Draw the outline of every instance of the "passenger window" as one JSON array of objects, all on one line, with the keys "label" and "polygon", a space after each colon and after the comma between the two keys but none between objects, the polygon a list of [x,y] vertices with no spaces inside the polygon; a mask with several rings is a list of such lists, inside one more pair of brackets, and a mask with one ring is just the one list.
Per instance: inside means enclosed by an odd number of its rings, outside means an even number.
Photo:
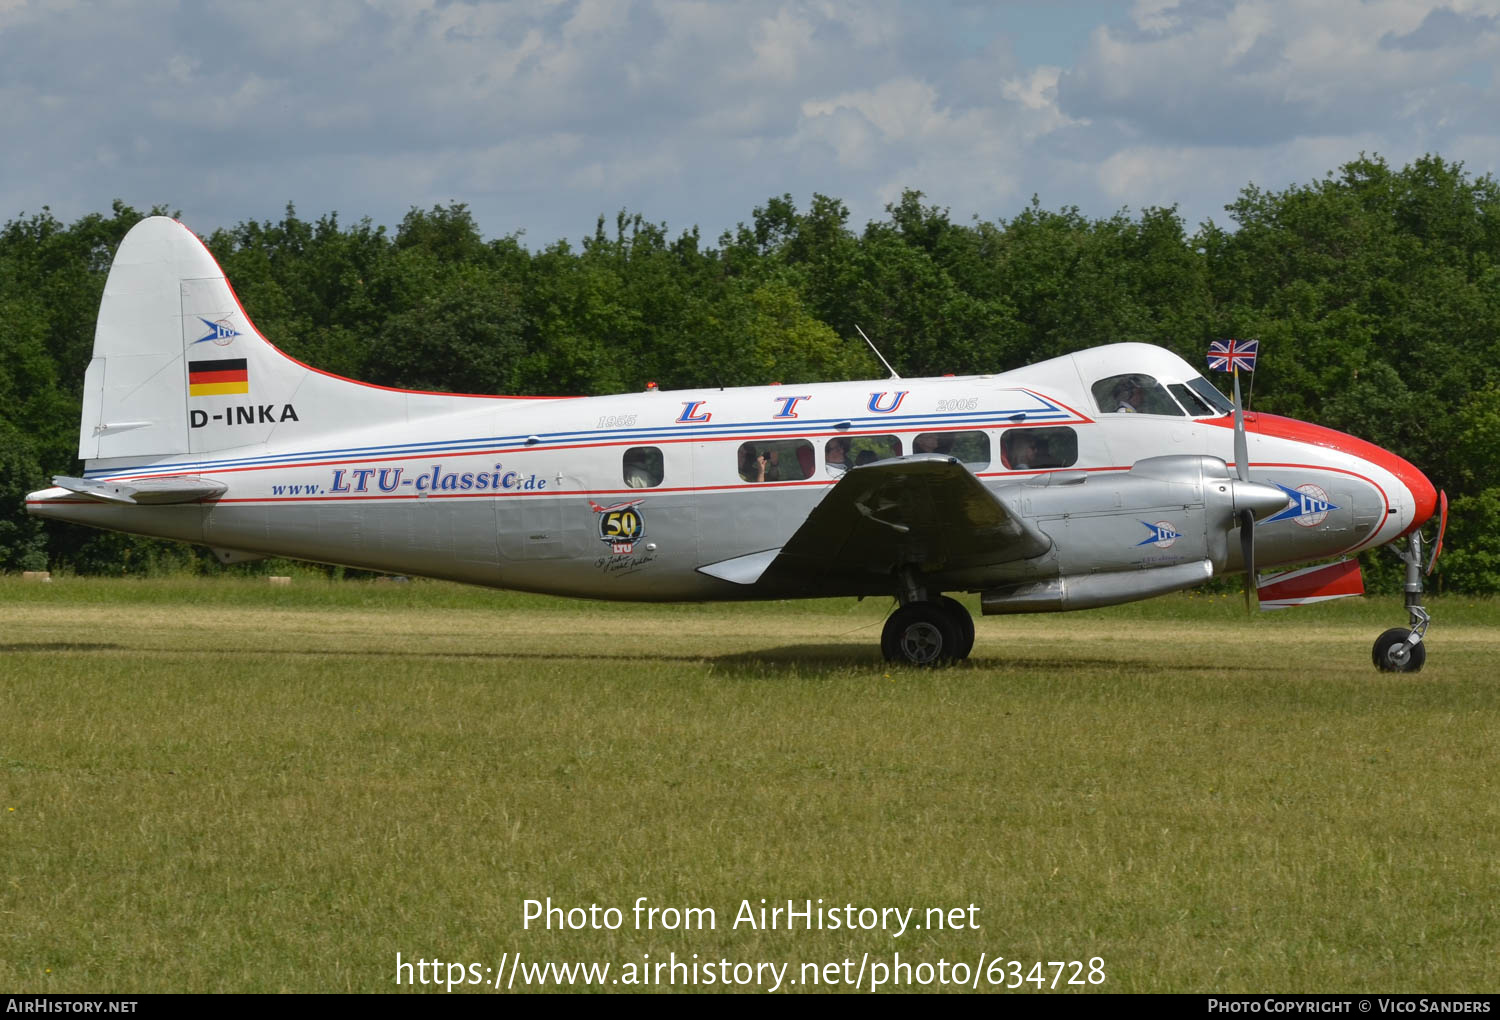
[{"label": "passenger window", "polygon": [[814,451],[811,443],[805,440],[766,440],[744,443],[739,447],[738,466],[740,477],[747,482],[795,481],[811,477],[814,467]]},{"label": "passenger window", "polygon": [[1137,373],[1132,373],[1107,378],[1096,382],[1091,389],[1097,406],[1101,413],[1144,413],[1148,414],[1182,416],[1183,412],[1153,376]]},{"label": "passenger window", "polygon": [[853,437],[851,449],[852,466],[862,466],[876,461],[902,456],[903,445],[900,439],[893,435]]},{"label": "passenger window", "polygon": [[660,449],[653,447],[633,447],[625,450],[622,459],[622,473],[625,484],[633,488],[652,488],[661,485],[664,476],[663,457]]},{"label": "passenger window", "polygon": [[1005,432],[1001,441],[1003,463],[1009,470],[1027,470],[1072,467],[1077,461],[1077,437],[1073,429],[1066,427],[1026,428],[1010,429]]},{"label": "passenger window", "polygon": [[851,467],[860,466],[888,458],[902,456],[902,442],[894,435],[852,437],[840,435],[826,441],[824,457],[826,474],[832,477],[840,477]]},{"label": "passenger window", "polygon": [[913,439],[912,454],[933,453],[954,457],[973,471],[979,471],[989,466],[991,458],[989,436],[985,431],[955,431],[919,434]]}]

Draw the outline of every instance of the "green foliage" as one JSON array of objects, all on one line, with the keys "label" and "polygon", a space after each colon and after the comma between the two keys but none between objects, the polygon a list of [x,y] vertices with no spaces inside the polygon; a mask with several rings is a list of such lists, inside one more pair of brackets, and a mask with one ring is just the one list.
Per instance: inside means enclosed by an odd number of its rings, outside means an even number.
[{"label": "green foliage", "polygon": [[41,521],[25,513],[24,503],[25,494],[45,482],[45,477],[34,455],[32,445],[21,431],[8,422],[0,419],[0,571],[41,570],[48,566]]},{"label": "green foliage", "polygon": [[[1496,435],[1500,425],[1500,184],[1431,155],[1395,170],[1379,158],[1362,156],[1320,180],[1273,193],[1250,183],[1227,209],[1234,229],[1208,222],[1191,236],[1173,207],[1090,220],[1074,208],[1044,210],[1035,199],[1010,220],[959,222],[912,189],[858,230],[839,199],[815,194],[804,210],[788,195],[773,197],[714,245],[623,210],[575,248],[562,240],[530,251],[517,235],[488,241],[463,203],[410,210],[393,233],[367,220],[344,226],[335,213],[304,221],[289,203],[280,221],[246,222],[206,239],[260,330],[290,355],[327,371],[391,386],[440,391],[597,394],[641,389],[799,382],[883,375],[854,330],[863,327],[903,376],[1000,371],[1087,347],[1126,340],[1160,344],[1198,364],[1210,338],[1253,335],[1263,342],[1253,401],[1257,409],[1315,420],[1394,450],[1421,467],[1454,498],[1443,586],[1490,593],[1500,587]],[[0,405],[6,430],[0,493],[19,493],[71,468],[83,371],[89,359],[99,297],[114,248],[142,214],[117,201],[110,212],[63,225],[46,209],[0,228]],[[110,572],[163,569],[173,559],[147,542],[48,523],[40,531],[52,565]],[[37,561],[36,522],[1,514],[0,565]],[[1399,583],[1393,556],[1366,557],[1376,586]]]}]

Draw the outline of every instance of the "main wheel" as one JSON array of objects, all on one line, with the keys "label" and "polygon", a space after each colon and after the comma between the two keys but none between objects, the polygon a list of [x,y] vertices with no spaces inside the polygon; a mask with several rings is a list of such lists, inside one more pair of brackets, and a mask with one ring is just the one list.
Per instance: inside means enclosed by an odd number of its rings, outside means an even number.
[{"label": "main wheel", "polygon": [[921,666],[932,666],[958,658],[958,650],[962,644],[957,622],[943,606],[929,602],[914,602],[900,608],[888,618],[882,635],[881,648],[886,660]]},{"label": "main wheel", "polygon": [[955,650],[954,659],[965,659],[970,655],[975,641],[975,626],[971,615],[963,604],[951,597],[941,596],[936,603],[947,612],[957,625],[959,639],[959,643]]},{"label": "main wheel", "polygon": [[1372,656],[1375,667],[1384,672],[1419,672],[1425,661],[1425,644],[1420,642],[1414,645],[1408,643],[1407,639],[1412,632],[1409,628],[1392,628],[1381,634],[1374,644]]}]

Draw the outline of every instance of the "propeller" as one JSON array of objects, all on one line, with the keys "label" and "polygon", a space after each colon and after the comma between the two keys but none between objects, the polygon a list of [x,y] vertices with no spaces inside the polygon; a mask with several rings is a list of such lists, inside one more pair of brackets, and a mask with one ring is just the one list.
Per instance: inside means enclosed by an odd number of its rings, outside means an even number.
[{"label": "propeller", "polygon": [[1440,491],[1440,507],[1438,531],[1426,569],[1426,574],[1430,576],[1442,551],[1448,516],[1448,498],[1445,491]]},{"label": "propeller", "polygon": [[[1237,368],[1233,373],[1234,419],[1234,451],[1237,476],[1242,483],[1249,483],[1248,445],[1244,424],[1243,408]],[[1245,601],[1247,613],[1252,609],[1252,592],[1255,577],[1254,544],[1254,534],[1255,516],[1249,508],[1238,511],[1242,559],[1246,573],[1245,590]]]}]

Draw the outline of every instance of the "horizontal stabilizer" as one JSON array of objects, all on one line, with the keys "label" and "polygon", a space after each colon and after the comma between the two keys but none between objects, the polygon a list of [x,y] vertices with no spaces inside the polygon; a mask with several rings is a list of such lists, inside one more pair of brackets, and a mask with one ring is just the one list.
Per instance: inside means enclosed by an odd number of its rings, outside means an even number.
[{"label": "horizontal stabilizer", "polygon": [[1261,610],[1266,611],[1360,595],[1364,592],[1359,564],[1354,559],[1260,577],[1256,586]]},{"label": "horizontal stabilizer", "polygon": [[136,479],[126,482],[104,482],[56,475],[52,480],[54,485],[84,498],[101,502],[131,505],[161,505],[193,502],[201,499],[218,496],[227,491],[227,484],[195,475],[180,475]]}]

